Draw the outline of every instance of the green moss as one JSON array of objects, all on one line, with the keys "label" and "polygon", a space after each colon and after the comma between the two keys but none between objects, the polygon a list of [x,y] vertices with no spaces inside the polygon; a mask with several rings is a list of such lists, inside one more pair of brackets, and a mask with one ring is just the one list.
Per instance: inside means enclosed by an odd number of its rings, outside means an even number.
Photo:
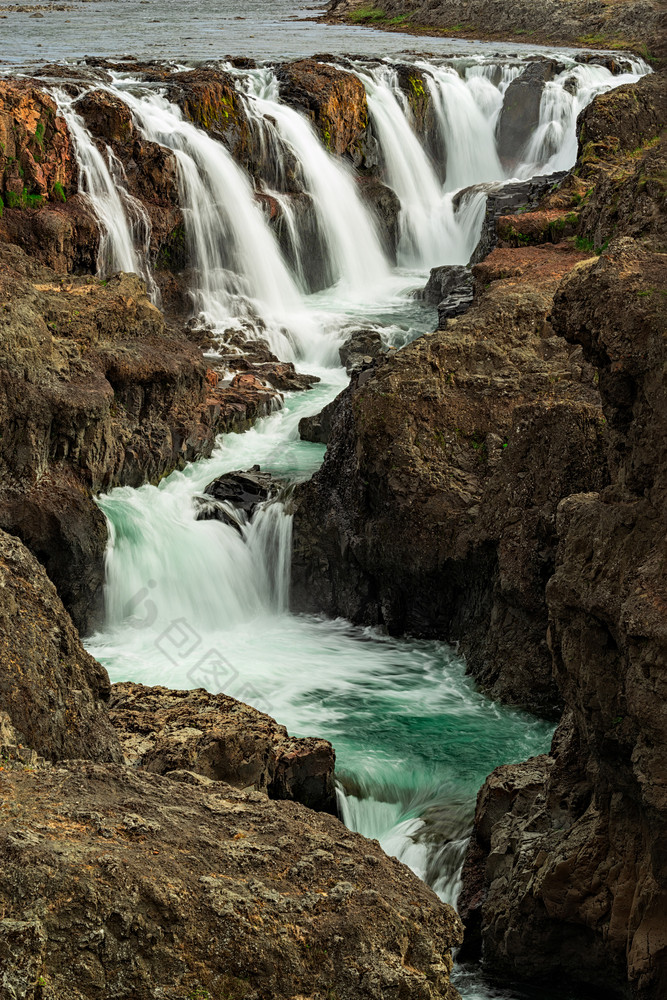
[{"label": "green moss", "polygon": [[359,8],[350,14],[350,20],[354,23],[370,23],[383,21],[387,20],[385,11],[378,7],[372,6],[368,6]]},{"label": "green moss", "polygon": [[416,96],[421,98],[426,96],[422,80],[418,77],[410,76],[409,79],[410,85]]},{"label": "green moss", "polygon": [[6,196],[6,200],[7,206],[11,209],[20,207],[20,197],[14,191],[9,191]]},{"label": "green moss", "polygon": [[53,192],[52,192],[54,200],[61,201],[59,202],[65,203],[67,199],[64,190],[62,186],[59,182],[55,182],[53,188]]},{"label": "green moss", "polygon": [[37,124],[35,132],[35,140],[42,150],[44,145],[45,127],[43,122],[39,121]]}]

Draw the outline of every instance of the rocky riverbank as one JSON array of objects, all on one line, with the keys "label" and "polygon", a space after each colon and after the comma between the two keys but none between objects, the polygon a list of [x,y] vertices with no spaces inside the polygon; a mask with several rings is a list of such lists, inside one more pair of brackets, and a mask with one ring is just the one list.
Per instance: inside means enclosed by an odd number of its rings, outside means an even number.
[{"label": "rocky riverbank", "polygon": [[511,5],[497,0],[438,0],[434,3],[419,0],[332,0],[327,10],[326,20],[371,26],[384,30],[412,33],[416,35],[443,35],[455,38],[611,49],[625,49],[659,61],[665,58],[665,7],[659,0],[607,0],[594,4],[584,0],[551,0]]},{"label": "rocky riverbank", "polygon": [[493,218],[495,250],[472,267],[474,298],[469,310],[396,354],[380,358],[355,377],[329,413],[329,447],[321,470],[295,497],[294,605],[383,625],[392,631],[458,640],[474,676],[493,695],[548,714],[564,709],[550,755],[494,772],[480,793],[461,902],[468,955],[481,955],[488,973],[536,982],[573,981],[618,996],[657,997],[667,984],[667,867],[660,831],[665,829],[664,781],[667,726],[663,677],[667,650],[663,458],[665,311],[664,139],[665,77],[655,76],[596,99],[578,120],[579,154],[575,169],[530,210]]}]

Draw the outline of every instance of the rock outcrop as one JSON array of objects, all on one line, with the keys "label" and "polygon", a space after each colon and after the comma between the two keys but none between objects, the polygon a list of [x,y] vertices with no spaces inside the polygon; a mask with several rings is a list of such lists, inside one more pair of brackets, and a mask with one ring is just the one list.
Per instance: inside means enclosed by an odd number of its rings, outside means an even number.
[{"label": "rock outcrop", "polygon": [[493,693],[545,713],[555,712],[559,700],[551,676],[551,659],[546,643],[547,614],[543,587],[555,564],[555,508],[563,495],[604,485],[601,414],[591,368],[553,332],[548,317],[559,281],[585,256],[565,243],[559,247],[528,248],[521,252],[498,250],[474,268],[477,302],[466,315],[448,321],[446,330],[421,338],[354,377],[334,411],[326,461],[311,482],[298,487],[295,495],[293,597],[295,608],[344,615],[355,621],[384,625],[391,631],[459,640],[475,676]]},{"label": "rock outcrop", "polygon": [[655,56],[665,56],[665,25],[664,6],[657,0],[606,0],[593,4],[585,0],[532,0],[519,6],[506,4],[503,0],[379,0],[371,5],[362,0],[330,0],[326,19],[371,25],[377,28],[415,34],[433,34],[453,37],[562,45],[588,46],[594,48],[624,48]]},{"label": "rock outcrop", "polygon": [[4,431],[0,444],[0,527],[21,537],[43,564],[82,631],[92,625],[102,582],[106,531],[103,517],[91,496],[116,485],[152,482],[200,455],[211,454],[217,432],[243,428],[256,417],[270,411],[277,398],[276,391],[260,382],[248,388],[221,384],[215,371],[209,378],[200,351],[180,332],[168,327],[162,314],[149,300],[142,282],[136,276],[118,275],[104,283],[93,277],[64,279],[31,260],[16,247],[4,246],[0,248],[0,416]]},{"label": "rock outcrop", "polygon": [[178,776],[183,771],[193,772],[214,781],[221,781],[240,789],[262,791],[272,799],[297,801],[313,809],[337,815],[334,779],[335,753],[330,743],[323,739],[290,737],[286,729],[266,714],[223,694],[211,694],[204,690],[184,691],[125,683],[113,685],[109,706],[110,718],[118,733],[126,763],[153,773]]},{"label": "rock outcrop", "polygon": [[466,864],[461,912],[473,933],[468,945],[480,947],[488,970],[534,980],[571,980],[604,990],[607,995],[653,999],[667,990],[667,856],[663,834],[667,824],[667,657],[665,539],[667,516],[667,465],[660,445],[667,432],[665,383],[666,259],[623,237],[602,255],[576,267],[559,288],[553,312],[554,328],[569,341],[581,345],[588,360],[597,366],[607,426],[607,456],[611,484],[605,490],[568,496],[557,508],[559,545],[555,572],[548,584],[549,636],[556,681],[567,708],[549,756],[495,770],[478,796],[475,831]]},{"label": "rock outcrop", "polygon": [[84,650],[74,627],[45,571],[19,540],[0,531],[0,740],[4,746],[25,745],[46,759],[83,758],[99,761],[118,761],[122,759],[119,742],[105,712],[110,692],[109,680],[105,670]]},{"label": "rock outcrop", "polygon": [[365,89],[358,77],[324,62],[309,59],[280,65],[277,72],[280,83],[281,99],[310,118],[319,133],[326,148],[337,155],[349,158],[355,166],[361,167],[376,154],[371,140],[372,154],[368,148],[368,110]]},{"label": "rock outcrop", "polygon": [[378,845],[348,831],[336,819],[289,802],[270,802],[259,792],[244,793],[227,784],[183,771],[179,781],[134,768],[78,762],[54,767],[7,766],[0,776],[6,815],[0,831],[0,962],[5,993],[31,1000],[48,997],[90,1000],[101,995],[149,1000],[176,1000],[188,996],[287,998],[336,996],[343,1000],[383,1000],[392,993],[409,1000],[457,1000],[449,979],[451,952],[461,938],[458,916],[409,870],[384,854]]}]

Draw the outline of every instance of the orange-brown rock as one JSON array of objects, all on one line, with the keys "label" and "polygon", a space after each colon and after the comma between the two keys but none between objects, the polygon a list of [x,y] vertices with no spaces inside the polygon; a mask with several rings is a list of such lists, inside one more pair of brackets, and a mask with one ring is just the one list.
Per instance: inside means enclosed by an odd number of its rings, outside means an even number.
[{"label": "orange-brown rock", "polygon": [[308,116],[316,127],[326,147],[336,155],[349,157],[356,166],[363,166],[367,156],[367,146],[368,110],[365,89],[358,78],[329,64],[308,59],[297,62],[282,64],[278,70],[282,100]]},{"label": "orange-brown rock", "polygon": [[61,201],[76,190],[77,167],[65,121],[58,116],[56,102],[33,81],[12,80],[2,79],[0,83],[0,194],[6,207],[28,206],[46,200]]}]

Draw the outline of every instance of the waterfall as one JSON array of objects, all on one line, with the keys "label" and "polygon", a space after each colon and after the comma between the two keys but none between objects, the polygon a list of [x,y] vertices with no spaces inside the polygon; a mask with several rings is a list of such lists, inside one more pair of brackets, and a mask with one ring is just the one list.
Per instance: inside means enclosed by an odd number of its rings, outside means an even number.
[{"label": "waterfall", "polygon": [[522,155],[523,163],[517,174],[523,178],[539,173],[546,174],[570,168],[576,160],[577,150],[576,122],[579,114],[597,94],[624,84],[636,82],[645,71],[639,60],[629,60],[627,71],[614,77],[606,67],[593,64],[576,64],[563,70],[555,79],[546,83],[541,97],[539,123]]},{"label": "waterfall", "polygon": [[275,353],[286,361],[302,357],[319,357],[322,350],[321,335],[303,307],[300,294],[254,194],[250,180],[223,145],[183,118],[180,109],[160,95],[150,93],[137,96],[124,89],[113,91],[127,103],[138,126],[146,138],[173,150],[177,161],[181,202],[192,261],[196,272],[196,283],[192,293],[199,321],[213,330],[223,341],[228,330],[241,328],[248,337],[263,337]]},{"label": "waterfall", "polygon": [[306,118],[280,102],[278,82],[272,70],[265,69],[244,74],[241,78],[247,91],[246,109],[249,116],[261,128],[266,117],[271,119],[270,125],[277,129],[284,144],[290,149],[300,165],[305,190],[311,197],[322,237],[326,259],[323,263],[328,276],[328,284],[338,284],[342,295],[348,298],[365,297],[389,278],[388,261],[383,251],[372,219],[356,190],[353,175],[344,165],[325,150],[320,139]]},{"label": "waterfall", "polygon": [[475,214],[459,216],[454,208],[452,193],[444,191],[425,149],[412,127],[409,105],[399,86],[396,70],[387,64],[365,72],[356,69],[366,89],[370,116],[381,148],[386,181],[395,191],[401,203],[399,263],[406,267],[427,269],[438,264],[466,264],[476,240],[477,230],[473,236],[465,221],[476,222]]},{"label": "waterfall", "polygon": [[[120,271],[140,274],[144,279],[154,302],[159,297],[147,260],[150,237],[150,221],[142,204],[132,197],[122,185],[123,167],[110,149],[106,147],[107,161],[99,150],[74,107],[76,99],[60,89],[54,89],[53,94],[59,112],[66,121],[74,146],[79,172],[79,189],[87,198],[100,225],[100,242],[97,261],[97,274],[103,278]],[[135,238],[139,242],[142,253],[138,253],[135,247]]]},{"label": "waterfall", "polygon": [[436,121],[447,156],[445,190],[453,191],[472,184],[501,180],[504,175],[497,153],[494,134],[495,120],[502,104],[503,92],[486,76],[472,76],[465,82],[453,68],[432,66],[420,62],[419,67],[424,71],[433,103]]}]

